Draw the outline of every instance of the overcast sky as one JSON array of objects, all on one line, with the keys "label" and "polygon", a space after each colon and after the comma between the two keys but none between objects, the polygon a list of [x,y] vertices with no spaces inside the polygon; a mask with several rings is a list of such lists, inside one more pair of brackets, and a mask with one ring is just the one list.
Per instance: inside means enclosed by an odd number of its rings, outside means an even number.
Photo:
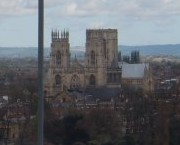
[{"label": "overcast sky", "polygon": [[[87,28],[118,28],[119,45],[139,45],[162,44],[175,44],[180,43],[180,0],[45,0],[45,46],[49,48],[51,40],[51,30],[54,29],[60,30],[69,29],[70,33],[70,41],[72,46],[85,46],[85,34]],[[0,0],[0,47],[6,46],[19,47],[24,47],[37,46],[37,0]]]}]

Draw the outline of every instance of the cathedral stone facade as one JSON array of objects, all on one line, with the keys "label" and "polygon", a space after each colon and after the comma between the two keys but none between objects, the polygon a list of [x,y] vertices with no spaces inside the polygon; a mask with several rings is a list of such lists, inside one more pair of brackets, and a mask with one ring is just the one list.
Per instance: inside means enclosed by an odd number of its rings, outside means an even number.
[{"label": "cathedral stone facade", "polygon": [[83,64],[76,59],[72,61],[71,60],[69,37],[69,32],[65,31],[60,34],[58,31],[52,32],[52,38],[50,59],[48,71],[45,84],[45,88],[46,96],[52,97],[60,94],[64,90],[83,90],[87,88],[99,88],[103,87],[110,88],[121,88],[121,69],[118,65],[118,33],[117,29],[87,29],[86,32],[86,42],[85,59]]}]

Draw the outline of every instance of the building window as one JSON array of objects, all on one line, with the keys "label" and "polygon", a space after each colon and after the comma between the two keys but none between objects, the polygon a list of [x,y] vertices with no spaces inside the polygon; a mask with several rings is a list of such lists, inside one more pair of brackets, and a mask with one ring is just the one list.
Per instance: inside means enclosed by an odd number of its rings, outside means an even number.
[{"label": "building window", "polygon": [[109,84],[111,80],[110,79],[110,74],[108,74],[107,77],[107,81]]},{"label": "building window", "polygon": [[93,51],[91,51],[91,65],[95,65],[95,61],[96,63],[95,58],[95,52]]},{"label": "building window", "polygon": [[108,74],[108,78],[107,82],[110,83],[112,82],[112,74],[110,73]]},{"label": "building window", "polygon": [[60,75],[56,75],[55,78],[56,85],[60,85],[61,83],[61,76]]},{"label": "building window", "polygon": [[66,101],[66,99],[64,97],[62,100],[62,103],[65,103]]},{"label": "building window", "polygon": [[59,66],[61,63],[61,55],[60,51],[57,51],[56,58],[56,62]]},{"label": "building window", "polygon": [[107,51],[106,44],[106,40],[104,38],[103,43],[103,48],[105,60],[107,57]]},{"label": "building window", "polygon": [[93,75],[91,75],[89,79],[89,85],[91,85],[95,86],[96,82],[95,76]]}]

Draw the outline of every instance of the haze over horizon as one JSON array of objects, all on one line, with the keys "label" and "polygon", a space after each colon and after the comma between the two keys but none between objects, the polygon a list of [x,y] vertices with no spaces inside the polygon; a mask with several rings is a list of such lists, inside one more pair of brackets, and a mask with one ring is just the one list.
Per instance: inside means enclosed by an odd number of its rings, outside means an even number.
[{"label": "haze over horizon", "polygon": [[[45,0],[45,47],[49,47],[51,42],[51,33],[52,29],[56,30],[56,29],[60,30],[69,29],[70,33],[70,40],[71,46],[85,46],[85,34],[87,28],[114,28],[118,29],[119,45],[142,45],[165,44],[180,44],[179,38],[180,32],[179,26],[180,24],[180,1],[176,0],[153,0],[149,1],[141,0],[126,0],[128,1],[120,0],[90,0],[86,1],[78,0],[69,0],[65,1],[59,0]],[[37,47],[37,0],[1,0],[0,5],[0,29],[1,33],[0,38],[0,47]]]}]

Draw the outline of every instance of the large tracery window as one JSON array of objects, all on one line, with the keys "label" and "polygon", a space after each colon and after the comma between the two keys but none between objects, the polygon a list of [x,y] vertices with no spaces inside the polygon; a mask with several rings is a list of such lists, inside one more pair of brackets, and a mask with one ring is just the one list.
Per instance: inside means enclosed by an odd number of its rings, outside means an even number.
[{"label": "large tracery window", "polygon": [[108,75],[107,82],[110,83],[120,83],[121,81],[121,74],[119,73],[109,73]]},{"label": "large tracery window", "polygon": [[91,75],[89,79],[89,85],[94,86],[95,86],[96,82],[95,76],[93,75]]},{"label": "large tracery window", "polygon": [[80,87],[80,79],[77,75],[73,75],[71,79],[71,83],[70,87],[73,89],[76,89]]},{"label": "large tracery window", "polygon": [[95,58],[95,52],[93,51],[91,51],[91,65],[95,65],[95,61],[96,63]]},{"label": "large tracery window", "polygon": [[56,62],[59,66],[61,63],[61,55],[60,51],[57,51],[56,58]]},{"label": "large tracery window", "polygon": [[55,81],[56,85],[60,85],[61,83],[61,76],[60,75],[56,75],[55,77]]}]

